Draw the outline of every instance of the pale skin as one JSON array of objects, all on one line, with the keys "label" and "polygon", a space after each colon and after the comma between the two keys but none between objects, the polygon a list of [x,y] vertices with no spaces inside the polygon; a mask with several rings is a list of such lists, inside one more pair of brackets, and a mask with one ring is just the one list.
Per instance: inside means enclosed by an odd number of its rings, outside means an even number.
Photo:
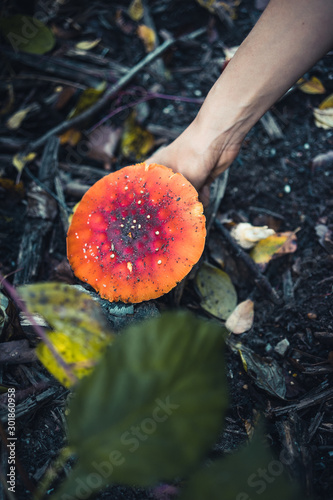
[{"label": "pale skin", "polygon": [[197,116],[179,137],[166,147],[157,151],[146,162],[165,165],[182,174],[200,191],[203,202],[207,202],[208,186],[215,178],[229,167],[236,157],[246,135],[265,112],[308,70],[333,47],[333,0],[270,0],[266,9],[208,94]]}]

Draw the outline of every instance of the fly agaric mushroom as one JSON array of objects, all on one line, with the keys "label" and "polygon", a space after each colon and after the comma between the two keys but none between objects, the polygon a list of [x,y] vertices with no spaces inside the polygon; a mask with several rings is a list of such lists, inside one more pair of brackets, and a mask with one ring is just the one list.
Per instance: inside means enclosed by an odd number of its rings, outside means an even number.
[{"label": "fly agaric mushroom", "polygon": [[206,231],[202,205],[198,200],[197,191],[183,176],[162,165],[141,163],[123,168],[100,179],[85,193],[74,214],[67,234],[67,253],[70,264],[76,276],[81,280],[91,285],[102,297],[111,301],[119,301],[136,303],[159,297],[173,288],[184,278],[199,259],[204,249]]}]

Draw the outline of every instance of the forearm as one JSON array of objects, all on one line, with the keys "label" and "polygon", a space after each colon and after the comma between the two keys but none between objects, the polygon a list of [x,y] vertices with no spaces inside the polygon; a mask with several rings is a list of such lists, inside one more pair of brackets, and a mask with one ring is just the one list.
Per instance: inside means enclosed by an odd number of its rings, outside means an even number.
[{"label": "forearm", "polygon": [[271,0],[258,22],[238,50],[208,95],[195,121],[195,125],[203,131],[205,141],[211,141],[222,133],[224,142],[227,134],[229,144],[241,142],[247,133],[270,106],[280,98],[289,87],[333,46],[333,0]]},{"label": "forearm", "polygon": [[198,190],[207,185],[222,172],[229,167],[236,157],[244,137],[265,112],[283,95],[298,78],[302,75],[333,46],[333,0],[270,0],[268,6],[251,32],[241,45],[206,98],[196,118],[175,141],[152,157],[149,161],[165,164],[186,176]]}]

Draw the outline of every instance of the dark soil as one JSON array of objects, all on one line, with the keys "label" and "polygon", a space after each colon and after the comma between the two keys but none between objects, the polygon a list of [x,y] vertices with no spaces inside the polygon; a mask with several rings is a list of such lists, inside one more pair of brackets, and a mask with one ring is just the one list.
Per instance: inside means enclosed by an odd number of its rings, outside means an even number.
[{"label": "dark soil", "polygon": [[[312,111],[333,89],[332,54],[327,54],[308,74],[319,77],[326,89],[326,95],[308,95],[295,88],[270,110],[283,135],[280,139],[273,138],[260,121],[250,132],[230,172],[226,191],[217,216],[219,220],[248,221],[255,225],[268,225],[280,231],[297,230],[297,251],[270,262],[264,274],[281,298],[281,304],[274,304],[255,286],[248,270],[230,249],[214,225],[207,240],[206,257],[212,264],[222,260],[237,289],[239,302],[250,297],[255,302],[255,321],[251,330],[235,338],[267,361],[274,360],[280,369],[276,385],[287,384],[286,396],[282,400],[258,382],[254,373],[245,372],[239,354],[230,347],[227,351],[229,385],[231,402],[224,431],[210,453],[213,459],[235,449],[245,441],[259,414],[265,417],[269,441],[278,453],[290,445],[295,458],[288,473],[303,487],[304,498],[328,500],[333,498],[333,394],[332,390],[333,356],[333,244],[330,240],[333,223],[333,200],[332,161],[314,167],[312,159],[333,149],[333,131],[316,127]],[[79,2],[69,0],[57,11],[50,10],[48,24],[56,28],[57,42],[54,51],[45,56],[31,56],[38,65],[33,66],[22,52],[20,59],[15,60],[14,51],[2,40],[1,78],[0,173],[0,272],[16,285],[29,282],[58,280],[72,283],[76,282],[66,263],[65,230],[59,205],[52,205],[43,188],[55,193],[54,181],[45,174],[34,213],[30,207],[33,185],[32,176],[40,178],[42,150],[38,150],[36,158],[22,171],[20,188],[2,179],[17,180],[17,171],[11,164],[12,157],[51,128],[64,121],[77,100],[81,90],[77,90],[64,107],[57,106],[57,100],[49,100],[63,80],[90,87],[107,77],[110,86],[146,55],[144,46],[136,34],[136,24],[126,12],[129,2]],[[223,68],[223,48],[239,45],[260,15],[250,0],[243,0],[237,10],[237,17],[230,26],[193,1],[146,2],[160,38],[164,29],[174,36],[181,36],[201,28],[208,30],[193,40],[178,44],[165,52],[161,59],[169,76],[165,78],[154,64],[139,72],[105,109],[82,127],[86,138],[90,129],[111,111],[125,105],[126,109],[106,121],[105,125],[123,126],[131,105],[148,91],[177,96],[176,100],[152,99],[138,109],[141,126],[153,131],[156,147],[175,137],[196,115],[199,105],[195,100],[205,96]],[[17,455],[24,472],[18,476],[16,499],[30,498],[29,481],[36,485],[65,442],[65,410],[68,393],[36,362],[27,363],[0,364],[1,382],[5,387],[15,386],[23,409],[17,421],[18,440]],[[56,196],[64,195],[64,203],[71,209],[86,189],[109,170],[135,162],[139,157],[124,157],[118,144],[108,162],[88,158],[81,147],[60,146],[56,156],[55,174],[61,187]],[[135,306],[135,313],[129,317],[132,322],[161,310],[184,307],[205,315],[192,282],[188,281],[178,304],[179,294],[172,292],[146,306]],[[19,327],[15,309],[11,306],[6,308],[10,318],[1,334],[1,343],[28,338],[31,347],[36,343],[35,333]],[[39,2],[8,1],[1,6],[2,15],[33,14],[41,7]],[[97,498],[124,499],[153,498],[153,492],[114,487]],[[33,103],[38,105],[16,130],[9,130],[5,123],[15,112]],[[101,38],[102,42],[84,56],[67,55],[78,41]],[[287,339],[290,345],[282,356],[274,349],[282,339]],[[45,60],[52,65],[55,57],[62,62],[52,70],[46,70]],[[117,330],[129,321],[113,318],[113,325]],[[325,228],[326,241],[318,235],[319,224]],[[42,204],[49,210],[45,217],[40,211]],[[7,462],[3,447],[2,465]],[[5,497],[0,485],[0,499]]]}]

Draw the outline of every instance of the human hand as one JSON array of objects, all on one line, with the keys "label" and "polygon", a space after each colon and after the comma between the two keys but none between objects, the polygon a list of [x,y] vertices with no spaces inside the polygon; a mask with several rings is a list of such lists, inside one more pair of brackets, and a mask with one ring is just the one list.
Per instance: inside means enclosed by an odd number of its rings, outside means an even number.
[{"label": "human hand", "polygon": [[221,133],[215,137],[207,131],[208,133],[202,131],[199,124],[194,121],[178,138],[169,145],[156,151],[151,157],[146,160],[146,163],[155,163],[164,165],[175,171],[180,173],[186,177],[198,191],[201,200],[204,205],[208,205],[209,199],[209,187],[216,177],[217,177],[230,166],[238,154],[241,142],[230,144],[225,134]]}]

